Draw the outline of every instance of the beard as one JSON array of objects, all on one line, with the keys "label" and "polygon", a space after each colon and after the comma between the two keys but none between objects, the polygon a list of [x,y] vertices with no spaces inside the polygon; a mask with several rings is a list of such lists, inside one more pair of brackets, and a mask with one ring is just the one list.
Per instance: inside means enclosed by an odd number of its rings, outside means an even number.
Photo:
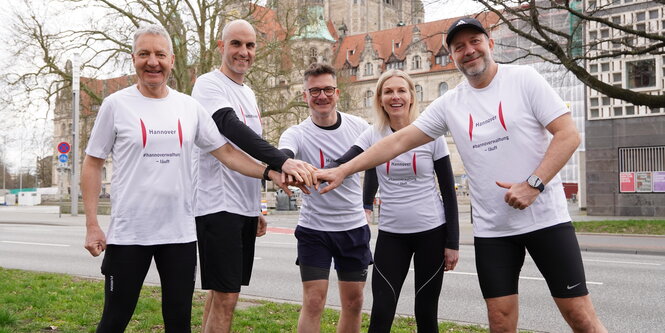
[{"label": "beard", "polygon": [[[463,65],[455,62],[456,67],[467,77],[476,77],[482,75],[489,67],[489,59],[484,55],[480,55],[482,56],[478,57],[482,62],[471,67],[463,67]],[[467,60],[466,58],[461,61]]]}]

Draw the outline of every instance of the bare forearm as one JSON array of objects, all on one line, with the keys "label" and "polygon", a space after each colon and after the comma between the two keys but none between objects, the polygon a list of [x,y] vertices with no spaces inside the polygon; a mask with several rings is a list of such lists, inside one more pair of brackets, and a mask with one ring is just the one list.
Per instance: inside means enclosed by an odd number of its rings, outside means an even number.
[{"label": "bare forearm", "polygon": [[103,159],[95,158],[90,156],[86,156],[82,165],[81,178],[81,189],[86,219],[86,226],[98,226],[97,217],[97,209],[99,198],[99,194],[101,191],[101,171],[103,167],[104,161]]},{"label": "bare forearm", "polygon": [[[536,169],[534,172],[546,185],[559,172],[571,157],[579,145],[580,141],[579,134],[572,122],[567,117],[561,120],[566,126],[559,128],[553,133],[553,137],[540,165]],[[560,120],[556,119],[555,122]]]},{"label": "bare forearm", "polygon": [[246,176],[260,179],[262,178],[265,167],[254,160],[246,154],[236,149],[231,144],[226,144],[210,153],[229,168]]},{"label": "bare forearm", "polygon": [[381,140],[373,145],[367,150],[350,161],[339,167],[344,170],[346,174],[351,174],[368,169],[373,168],[409,150],[433,140],[423,132],[414,126],[409,124],[409,126]]}]

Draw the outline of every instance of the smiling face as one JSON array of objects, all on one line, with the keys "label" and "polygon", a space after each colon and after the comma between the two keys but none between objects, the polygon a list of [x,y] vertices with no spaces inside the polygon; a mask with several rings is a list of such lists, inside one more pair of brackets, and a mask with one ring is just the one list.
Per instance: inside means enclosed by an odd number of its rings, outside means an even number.
[{"label": "smiling face", "polygon": [[142,93],[146,94],[145,90],[152,90],[150,91],[162,90],[166,91],[166,84],[173,67],[175,57],[169,50],[169,44],[165,37],[155,34],[142,34],[136,41],[135,51],[132,55],[132,59],[138,79],[138,85],[139,89]]},{"label": "smiling face", "polygon": [[323,89],[329,87],[336,87],[336,79],[330,74],[322,74],[320,75],[308,77],[304,84],[304,98],[308,105],[311,113],[314,118],[326,118],[334,115],[336,108],[336,104],[339,99],[340,91],[336,88],[332,96],[327,96],[322,90],[319,95],[315,97],[310,94],[309,89],[314,88]]},{"label": "smiling face", "polygon": [[381,94],[380,99],[383,110],[388,116],[391,119],[398,117],[408,118],[413,99],[408,84],[404,78],[396,76],[394,76],[387,79],[383,84],[380,91]]},{"label": "smiling face", "polygon": [[222,72],[238,83],[242,83],[244,76],[249,70],[254,62],[256,49],[256,35],[254,30],[249,23],[242,21],[234,21],[226,28],[222,40],[217,42],[222,58]]},{"label": "smiling face", "polygon": [[481,32],[474,29],[469,28],[456,33],[450,44],[451,57],[458,69],[470,80],[476,80],[490,74],[488,70],[496,64],[492,58],[491,54],[494,45],[494,41]]}]

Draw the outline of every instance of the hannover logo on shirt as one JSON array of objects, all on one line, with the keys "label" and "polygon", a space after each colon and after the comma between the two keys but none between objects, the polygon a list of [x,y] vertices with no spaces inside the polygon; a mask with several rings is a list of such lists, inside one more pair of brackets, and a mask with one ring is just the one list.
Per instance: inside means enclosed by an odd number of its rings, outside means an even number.
[{"label": "hannover logo on shirt", "polygon": [[149,140],[150,137],[160,137],[177,136],[179,147],[182,150],[183,134],[180,119],[177,120],[177,129],[170,129],[164,128],[156,129],[147,127],[142,119],[140,119],[141,132],[142,136],[142,147],[144,151],[143,157],[154,158],[160,158],[154,161],[161,164],[166,164],[170,163],[170,157],[180,157],[180,152],[147,152],[148,148],[147,147],[149,141],[151,142],[157,138]]},{"label": "hannover logo on shirt", "polygon": [[[477,128],[492,124],[498,119],[503,130],[507,132],[506,122],[505,124],[503,109],[502,107],[502,103],[500,100],[498,107],[498,111],[497,115],[492,116],[489,118],[480,121],[474,122],[473,116],[469,112],[469,135],[470,141],[473,141],[473,132],[475,128]],[[509,134],[501,137],[495,138],[487,141],[472,145],[473,149],[484,148],[484,151],[492,151],[497,149],[497,143],[504,141],[509,140]]]}]

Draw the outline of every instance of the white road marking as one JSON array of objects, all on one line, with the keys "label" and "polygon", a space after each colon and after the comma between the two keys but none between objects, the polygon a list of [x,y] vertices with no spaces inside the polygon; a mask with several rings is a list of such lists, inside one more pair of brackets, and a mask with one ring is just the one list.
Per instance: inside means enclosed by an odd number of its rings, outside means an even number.
[{"label": "white road marking", "polygon": [[256,244],[259,245],[285,245],[294,246],[297,244],[294,242],[279,242],[261,241],[257,241]]},{"label": "white road marking", "polygon": [[2,243],[16,244],[27,245],[49,246],[58,247],[69,247],[70,245],[66,244],[62,244],[42,243],[28,242],[10,241],[0,241]]},{"label": "white road marking", "polygon": [[[477,276],[477,273],[469,272],[449,271],[447,271],[443,274],[468,275]],[[536,277],[520,276],[519,279],[528,280],[545,281],[545,279],[540,277]],[[604,283],[602,282],[586,281],[587,284],[598,285],[603,285]],[[411,267],[410,271],[414,269],[412,268]]]},{"label": "white road marking", "polygon": [[584,261],[597,262],[611,263],[624,264],[643,265],[657,266],[661,266],[663,264],[657,263],[640,262],[622,261],[603,260],[585,259],[584,260]]}]

